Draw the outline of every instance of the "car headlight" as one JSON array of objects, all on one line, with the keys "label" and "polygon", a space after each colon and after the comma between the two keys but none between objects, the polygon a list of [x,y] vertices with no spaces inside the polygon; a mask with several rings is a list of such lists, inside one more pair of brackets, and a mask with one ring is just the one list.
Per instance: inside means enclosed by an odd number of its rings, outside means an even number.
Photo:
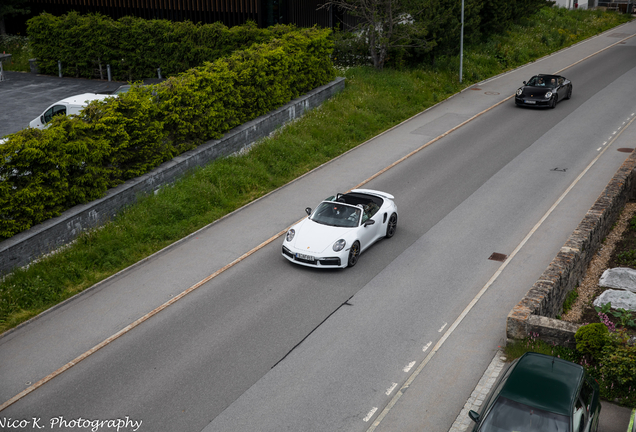
[{"label": "car headlight", "polygon": [[545,97],[547,99],[551,98],[552,94],[552,93],[553,92],[550,91],[546,92]]},{"label": "car headlight", "polygon": [[343,250],[346,244],[346,241],[343,239],[339,239],[341,240],[336,241],[333,246],[333,250],[336,252]]},{"label": "car headlight", "polygon": [[293,239],[295,235],[295,231],[294,229],[290,229],[287,233],[286,236],[286,240],[289,242],[291,242]]},{"label": "car headlight", "polygon": [[523,91],[522,90],[520,87],[516,92],[517,97],[518,96],[521,96]]}]

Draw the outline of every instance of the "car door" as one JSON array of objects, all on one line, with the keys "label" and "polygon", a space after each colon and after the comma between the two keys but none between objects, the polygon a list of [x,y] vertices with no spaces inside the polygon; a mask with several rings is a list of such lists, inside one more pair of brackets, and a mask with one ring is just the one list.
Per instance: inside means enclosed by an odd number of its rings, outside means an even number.
[{"label": "car door", "polygon": [[600,411],[599,407],[599,403],[597,393],[589,382],[587,376],[581,389],[581,399],[584,405],[589,417],[588,424],[586,432],[595,432],[598,428],[598,415]]},{"label": "car door", "polygon": [[377,213],[372,217],[367,219],[363,213],[358,231],[359,235],[358,236],[360,243],[362,252],[375,242],[378,238],[378,231],[382,228],[381,220],[378,220]]},{"label": "car door", "polygon": [[567,93],[568,87],[565,83],[565,79],[563,77],[559,77],[557,82],[558,84],[557,90],[558,94],[558,99],[561,100],[565,99],[567,97]]}]

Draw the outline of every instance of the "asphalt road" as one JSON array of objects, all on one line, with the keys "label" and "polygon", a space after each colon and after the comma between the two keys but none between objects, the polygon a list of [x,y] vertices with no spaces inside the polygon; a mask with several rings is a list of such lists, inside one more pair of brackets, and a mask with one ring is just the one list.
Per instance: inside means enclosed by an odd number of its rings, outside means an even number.
[{"label": "asphalt road", "polygon": [[[46,426],[55,419],[141,419],[143,431],[447,431],[499,346],[504,343],[505,317],[546,267],[626,157],[618,148],[634,147],[636,130],[626,126],[635,115],[633,82],[636,78],[636,37],[636,24],[628,24],[577,46],[467,90],[164,251],[0,340],[0,399],[6,401],[144,315],[300,219],[306,206],[314,206],[320,199],[354,187],[397,160],[421,147],[420,151],[363,186],[395,194],[401,217],[396,235],[365,252],[356,267],[339,271],[318,271],[293,265],[280,256],[280,238],[264,246],[183,298],[3,410],[0,416],[22,419],[38,418]],[[504,99],[533,74],[555,72],[567,67],[562,73],[574,82],[574,96],[551,110],[520,109],[510,100],[483,112]],[[487,258],[494,252],[516,256],[505,266]],[[440,140],[430,141],[478,113],[482,114]]]}]

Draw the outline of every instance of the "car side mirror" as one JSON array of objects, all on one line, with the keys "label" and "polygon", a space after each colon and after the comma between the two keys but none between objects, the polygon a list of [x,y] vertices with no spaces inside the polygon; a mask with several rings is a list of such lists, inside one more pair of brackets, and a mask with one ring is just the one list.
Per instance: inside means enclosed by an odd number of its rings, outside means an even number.
[{"label": "car side mirror", "polygon": [[477,423],[479,421],[480,415],[476,412],[474,410],[470,410],[468,414],[470,419],[475,422]]},{"label": "car side mirror", "polygon": [[369,225],[373,225],[375,222],[375,220],[371,219],[370,219],[365,222],[364,227],[365,227]]},{"label": "car side mirror", "polygon": [[310,214],[311,216],[312,209],[309,207],[308,206],[305,210],[305,211],[309,217]]},{"label": "car side mirror", "polygon": [[524,83],[522,84],[527,85],[527,82],[525,81],[522,82]]}]

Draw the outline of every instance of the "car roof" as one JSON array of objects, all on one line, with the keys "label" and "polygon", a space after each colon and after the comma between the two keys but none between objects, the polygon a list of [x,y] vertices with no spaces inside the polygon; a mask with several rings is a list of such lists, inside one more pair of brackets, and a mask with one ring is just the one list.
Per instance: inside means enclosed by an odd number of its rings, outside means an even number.
[{"label": "car roof", "polygon": [[580,365],[551,356],[537,353],[526,353],[518,360],[501,391],[500,396],[504,397],[529,406],[558,414],[569,416],[572,412],[578,389],[584,376],[584,369]]},{"label": "car roof", "polygon": [[111,95],[102,94],[88,93],[84,93],[82,94],[76,95],[68,97],[56,102],[56,104],[62,103],[71,104],[83,104],[87,101],[98,100],[102,100]]}]

